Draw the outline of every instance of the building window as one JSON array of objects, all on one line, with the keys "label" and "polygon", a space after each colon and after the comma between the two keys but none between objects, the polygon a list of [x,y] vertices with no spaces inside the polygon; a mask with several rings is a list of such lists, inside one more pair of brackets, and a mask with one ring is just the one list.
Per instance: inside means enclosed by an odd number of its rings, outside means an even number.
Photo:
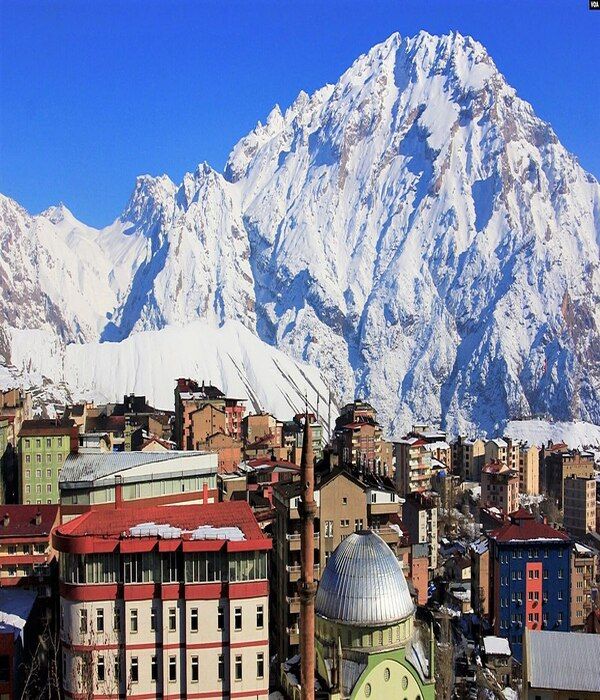
[{"label": "building window", "polygon": [[262,605],[257,605],[256,618],[256,624],[257,628],[262,629],[264,626],[264,606]]},{"label": "building window", "polygon": [[242,655],[236,655],[235,657],[234,672],[234,676],[236,681],[242,681]]},{"label": "building window", "polygon": [[104,608],[98,608],[96,612],[96,631],[99,632],[104,632]]},{"label": "building window", "polygon": [[63,443],[63,439],[62,437],[58,437],[57,440],[57,445],[58,447],[62,447]]},{"label": "building window", "polygon": [[120,608],[119,608],[117,603],[115,603],[115,605],[113,613],[113,629],[116,631],[120,631]]},{"label": "building window", "polygon": [[563,592],[564,591],[560,590],[557,592],[557,596],[558,600],[563,600]]},{"label": "building window", "polygon": [[136,683],[139,681],[139,676],[138,657],[131,657],[130,674],[130,678],[131,682]]},{"label": "building window", "polygon": [[[42,457],[41,453],[37,453],[36,456],[36,461],[37,463],[41,463],[42,459]],[[41,470],[39,473],[40,477],[41,475]],[[37,472],[36,473],[37,475]]]},{"label": "building window", "polygon": [[30,439],[25,439],[25,447],[30,449],[31,443]]},{"label": "building window", "polygon": [[177,679],[177,673],[176,656],[169,656],[169,682],[175,682]]},{"label": "building window", "polygon": [[130,630],[133,634],[138,632],[138,610],[136,609],[131,609],[130,614]]},{"label": "building window", "polygon": [[346,497],[342,497],[342,503],[343,505],[347,505],[348,503],[348,498]]},{"label": "building window", "polygon": [[52,484],[48,484],[47,483],[46,488],[47,493],[51,493],[52,491]]},{"label": "building window", "polygon": [[169,608],[168,627],[170,632],[176,631],[176,608]]},{"label": "building window", "polygon": [[46,438],[46,448],[51,448],[51,438]]},{"label": "building window", "polygon": [[36,469],[36,478],[41,478],[42,476],[42,470],[40,469]]},{"label": "building window", "polygon": [[59,463],[62,462],[63,457],[62,453],[58,453],[57,456],[57,460]]},{"label": "building window", "polygon": [[257,654],[257,678],[261,680],[264,676],[264,654],[265,653],[261,652]]},{"label": "building window", "polygon": [[41,438],[37,438],[36,441],[36,448],[41,448]]},{"label": "building window", "polygon": [[224,657],[221,653],[218,657],[218,680],[223,682],[224,678],[224,674],[225,668],[224,661]]},{"label": "building window", "polygon": [[191,608],[190,627],[192,632],[197,632],[198,630],[198,610],[197,608],[193,608],[192,610]]},{"label": "building window", "polygon": [[558,570],[558,578],[561,579],[563,578],[563,570],[564,569],[560,568]]},{"label": "building window", "polygon": [[52,471],[51,469],[47,469],[46,472],[46,476],[47,478],[51,478],[52,476]]},{"label": "building window", "polygon": [[224,629],[224,610],[222,606],[218,606],[217,617],[217,629],[220,631]]},{"label": "building window", "polygon": [[152,631],[156,631],[156,623],[157,613],[156,609],[153,605],[151,608],[150,615],[150,630]]},{"label": "building window", "polygon": [[99,656],[98,658],[97,673],[97,677],[99,682],[103,682],[105,679],[105,663],[104,656]]},{"label": "building window", "polygon": [[88,629],[88,610],[84,608],[80,610],[80,633],[87,633]]},{"label": "building window", "polygon": [[156,654],[151,657],[151,681],[153,682],[157,682],[158,678],[158,666]]},{"label": "building window", "polygon": [[325,538],[332,538],[333,536],[333,521],[325,521],[325,525],[324,534]]},{"label": "building window", "polygon": [[195,683],[199,681],[199,656],[192,656],[191,661],[191,681]]},{"label": "building window", "polygon": [[[36,493],[41,493],[41,484],[36,484]],[[40,501],[36,501],[39,503],[40,503]]]},{"label": "building window", "polygon": [[236,607],[234,613],[234,629],[239,632],[242,628],[242,608],[240,607]]},{"label": "building window", "polygon": [[25,488],[26,493],[31,493],[31,487],[28,483]]}]

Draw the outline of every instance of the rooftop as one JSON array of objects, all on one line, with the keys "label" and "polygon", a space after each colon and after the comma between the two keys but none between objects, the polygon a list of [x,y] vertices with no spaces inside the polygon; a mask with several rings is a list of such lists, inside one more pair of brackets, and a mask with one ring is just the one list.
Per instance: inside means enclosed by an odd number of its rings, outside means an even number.
[{"label": "rooftop", "polygon": [[569,536],[564,532],[557,530],[542,522],[536,521],[533,515],[524,509],[521,509],[509,515],[508,520],[500,527],[490,532],[490,538],[502,543],[539,540],[544,541],[562,541],[566,542],[570,541]]},{"label": "rooftop", "polygon": [[387,544],[376,534],[371,531],[354,532],[342,541],[330,556],[320,581],[315,602],[315,611],[320,617],[359,627],[375,627],[393,624],[413,614],[414,607],[400,563]]},{"label": "rooftop", "polygon": [[250,507],[245,501],[196,505],[159,506],[140,508],[128,508],[92,510],[56,529],[57,534],[74,537],[91,536],[113,539],[122,539],[146,537],[172,539],[229,539],[233,541],[265,539]]},{"label": "rooftop", "polygon": [[511,656],[511,652],[510,645],[507,639],[496,636],[488,636],[483,639],[484,650],[487,655],[500,655]]},{"label": "rooftop", "polygon": [[19,434],[22,437],[27,437],[45,435],[69,435],[75,423],[71,420],[37,419],[23,421]]},{"label": "rooftop", "polygon": [[[90,485],[99,480],[126,470],[154,464],[162,464],[174,460],[192,460],[211,455],[211,453],[198,451],[178,451],[173,450],[162,452],[107,452],[71,453],[66,460],[60,474],[60,484],[86,484]],[[215,471],[216,467],[211,466],[214,460],[210,459],[206,466],[198,466],[199,471],[203,473]]]},{"label": "rooftop", "polygon": [[549,631],[525,631],[525,657],[527,665],[527,677],[531,688],[600,693],[600,635]]},{"label": "rooftop", "polygon": [[[59,508],[58,504],[28,505],[5,505],[0,505],[0,538],[31,537],[40,537],[49,535],[56,520]],[[8,522],[5,521],[8,515]],[[36,519],[38,513],[40,517]]]}]

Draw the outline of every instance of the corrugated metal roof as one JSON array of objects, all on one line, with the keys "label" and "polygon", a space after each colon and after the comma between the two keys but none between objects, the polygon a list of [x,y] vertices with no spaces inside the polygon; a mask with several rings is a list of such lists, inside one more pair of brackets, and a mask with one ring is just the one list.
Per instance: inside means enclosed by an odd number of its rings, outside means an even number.
[{"label": "corrugated metal roof", "polygon": [[[66,459],[60,474],[60,485],[72,483],[92,482],[122,471],[145,465],[150,465],[182,458],[191,459],[211,455],[212,453],[197,451],[170,451],[166,452],[117,452],[71,453]],[[207,464],[207,468],[211,465]]]},{"label": "corrugated metal roof", "polygon": [[316,612],[322,617],[351,625],[363,627],[381,626],[395,623],[413,614],[414,607],[400,563],[386,543],[372,531],[361,531],[350,535],[341,542],[328,560],[318,588],[315,605]]},{"label": "corrugated metal roof", "polygon": [[527,677],[532,688],[589,692],[600,692],[600,636],[591,634],[545,631],[526,631],[525,639],[528,671]]}]

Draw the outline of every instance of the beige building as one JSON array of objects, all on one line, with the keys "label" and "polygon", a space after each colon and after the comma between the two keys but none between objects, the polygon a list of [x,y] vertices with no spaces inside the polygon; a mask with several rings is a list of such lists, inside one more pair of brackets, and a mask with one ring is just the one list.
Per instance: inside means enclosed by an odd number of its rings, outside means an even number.
[{"label": "beige building", "polygon": [[402,495],[432,490],[432,454],[424,438],[410,437],[394,443],[395,455],[395,469],[396,487]]},{"label": "beige building", "polygon": [[[326,475],[315,486],[315,499],[317,506],[315,521],[315,565],[314,576],[318,581],[327,561],[339,543],[352,533],[372,526],[390,547],[401,557],[400,548],[403,539],[397,528],[390,526],[388,522],[392,516],[399,516],[403,502],[392,489],[371,488],[345,470],[337,469]],[[300,500],[301,484],[296,482],[275,485],[273,489],[273,501],[276,512],[273,578],[275,621],[275,628],[278,639],[276,651],[280,660],[284,660],[298,653],[300,601],[297,588],[300,577],[300,518],[298,508]]]},{"label": "beige building", "polygon": [[497,508],[508,514],[517,511],[519,507],[519,479],[517,471],[506,466],[503,462],[497,461],[489,462],[482,470],[481,477],[481,505],[486,508],[493,507]]},{"label": "beige building", "polygon": [[128,697],[212,698],[233,697],[267,698],[269,685],[269,625],[267,553],[272,543],[262,533],[248,504],[242,502],[194,506],[159,507],[148,509],[118,509],[111,512],[94,511],[54,530],[54,545],[60,552],[60,637],[62,648],[62,689],[65,697],[87,698]]},{"label": "beige building", "polygon": [[539,448],[533,445],[521,444],[519,447],[519,460],[518,464],[519,480],[519,491],[524,494],[535,495],[539,495],[539,458],[540,452]]},{"label": "beige building", "polygon": [[479,439],[472,439],[468,438],[464,439],[459,438],[456,444],[456,463],[460,470],[461,477],[465,481],[479,481],[480,477],[481,471],[485,463],[485,444],[483,440]]},{"label": "beige building", "polygon": [[571,563],[571,629],[581,629],[585,624],[587,617],[592,610],[592,591],[598,588],[596,581],[597,564],[596,555],[592,550],[576,542],[573,548]]},{"label": "beige building", "polygon": [[563,504],[564,526],[572,535],[582,535],[588,532],[594,532],[596,527],[596,481],[592,478],[582,478],[574,476],[570,476],[564,479],[564,500]]},{"label": "beige building", "polygon": [[437,567],[438,559],[438,510],[433,498],[425,494],[419,493],[407,494],[402,510],[402,519],[408,530],[411,543],[426,545],[428,550],[428,566],[431,576]]}]

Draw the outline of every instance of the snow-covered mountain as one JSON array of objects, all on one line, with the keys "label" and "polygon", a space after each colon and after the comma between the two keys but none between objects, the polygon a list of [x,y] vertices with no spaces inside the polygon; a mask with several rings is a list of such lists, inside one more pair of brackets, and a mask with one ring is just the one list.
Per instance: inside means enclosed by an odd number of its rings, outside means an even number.
[{"label": "snow-covered mountain", "polygon": [[[376,404],[388,435],[398,435],[414,419],[445,423],[449,429],[493,429],[512,417],[541,413],[563,420],[579,418],[600,424],[600,186],[559,143],[555,134],[509,86],[479,42],[455,33],[437,38],[423,32],[409,39],[394,35],[357,60],[334,85],[327,85],[310,96],[302,92],[284,113],[278,108],[235,146],[222,176],[204,164],[177,186],[166,177],[140,177],[126,210],[114,224],[100,231],[82,225],[62,206],[32,218],[10,199],[0,199],[0,276],[2,291],[0,349],[9,363],[16,335],[9,330],[38,328],[57,333],[62,342],[93,343],[90,358],[98,352],[96,341],[124,341],[141,353],[158,352],[146,332],[170,326],[168,339],[190,342],[187,325],[201,319],[214,328],[232,321],[258,336],[269,354],[274,346],[295,360],[318,367],[340,401],[359,393]],[[117,371],[113,374],[115,395],[128,389]],[[172,382],[167,369],[147,382]],[[118,363],[120,345],[110,355]],[[28,364],[20,354],[20,373]]]}]

